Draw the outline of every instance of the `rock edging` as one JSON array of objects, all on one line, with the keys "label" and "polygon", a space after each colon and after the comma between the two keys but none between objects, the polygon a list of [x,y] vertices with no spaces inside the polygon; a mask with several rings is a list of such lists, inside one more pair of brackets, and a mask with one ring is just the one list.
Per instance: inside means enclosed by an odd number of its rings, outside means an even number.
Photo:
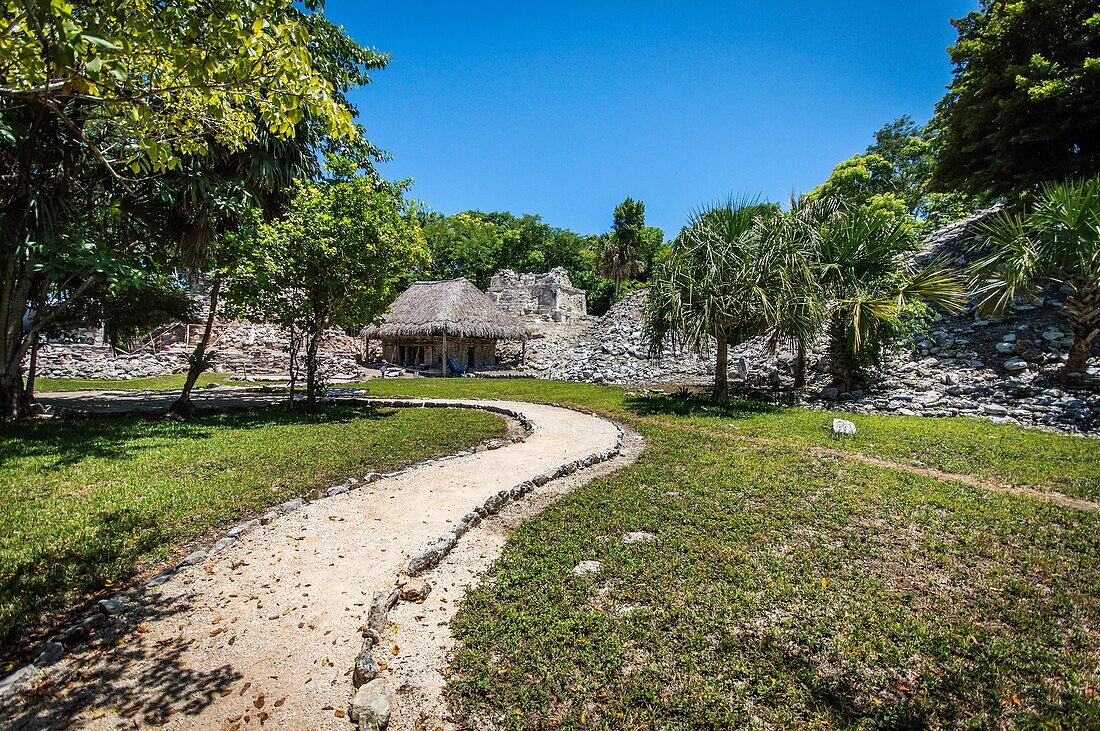
[{"label": "rock edging", "polygon": [[[519,499],[552,481],[575,473],[581,470],[613,459],[621,454],[626,434],[616,423],[616,440],[614,446],[570,461],[492,495],[461,518],[452,530],[442,536],[410,559],[406,569],[397,581],[398,586],[387,591],[375,593],[364,632],[361,649],[356,658],[352,674],[353,688],[349,708],[349,719],[358,723],[359,731],[382,731],[387,727],[393,698],[393,690],[381,675],[381,669],[373,657],[372,651],[381,639],[381,633],[387,624],[389,611],[401,601],[416,601],[415,596],[406,597],[402,587],[409,577],[417,577],[438,566],[457,544],[460,538],[479,525],[482,519],[498,513],[508,504]],[[386,714],[374,713],[373,708],[385,706]],[[522,416],[521,423],[537,428],[531,421]],[[587,413],[567,406],[551,404],[556,407]],[[387,702],[381,704],[378,697],[384,697]],[[437,402],[429,405],[448,405]],[[486,408],[500,408],[480,405]]]}]

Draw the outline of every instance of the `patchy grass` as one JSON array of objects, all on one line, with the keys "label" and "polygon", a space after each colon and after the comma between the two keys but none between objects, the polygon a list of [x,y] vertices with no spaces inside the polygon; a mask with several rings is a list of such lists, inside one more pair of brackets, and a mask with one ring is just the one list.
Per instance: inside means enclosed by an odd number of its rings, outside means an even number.
[{"label": "patchy grass", "polygon": [[435,455],[454,452],[503,433],[503,421],[490,414],[465,410],[373,410],[334,408],[312,415],[279,407],[200,418],[186,423],[131,418],[87,421],[41,420],[0,424],[0,617],[0,639],[6,645],[48,613],[69,609],[96,593],[125,581],[148,566],[178,555],[183,546],[208,531],[260,512],[269,506],[349,476],[392,469]]},{"label": "patchy grass", "polygon": [[[650,445],[636,464],[575,491],[514,533],[487,580],[469,594],[454,623],[459,640],[448,691],[464,723],[472,727],[730,729],[1100,728],[1100,515],[867,464],[807,447],[832,446],[1030,486],[1096,496],[1096,441],[970,421],[857,416],[858,438],[840,441],[827,430],[832,414],[745,404],[718,411],[671,399],[638,403],[613,390],[564,383],[396,381],[370,384],[373,391],[393,394],[536,398],[606,412],[642,430]],[[642,530],[657,534],[653,543],[623,545],[622,534]],[[603,562],[600,573],[577,577],[572,566],[590,558]]]},{"label": "patchy grass", "polygon": [[[187,374],[170,374],[167,375],[116,380],[102,379],[35,378],[35,393],[42,393],[95,390],[114,391],[144,390],[153,391],[166,391],[181,390]],[[210,384],[231,385],[262,385],[262,383],[241,381],[228,374],[205,373],[200,376],[195,388],[201,388]]]}]

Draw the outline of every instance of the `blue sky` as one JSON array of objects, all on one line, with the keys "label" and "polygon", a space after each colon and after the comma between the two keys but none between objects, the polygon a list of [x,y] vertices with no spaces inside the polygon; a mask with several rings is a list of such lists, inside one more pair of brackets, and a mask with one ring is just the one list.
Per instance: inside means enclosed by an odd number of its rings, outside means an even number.
[{"label": "blue sky", "polygon": [[375,74],[373,84],[352,95],[371,140],[395,156],[380,169],[388,179],[414,178],[413,195],[443,214],[475,209],[541,214],[548,223],[590,234],[608,229],[613,207],[627,195],[646,201],[648,222],[674,235],[697,205],[736,193],[784,201],[792,190],[805,191],[821,182],[836,163],[863,150],[879,127],[904,113],[926,121],[951,78],[946,48],[956,37],[948,20],[975,9],[977,0],[868,0],[657,3],[653,2],[464,2],[366,3],[354,0],[328,0],[326,13],[361,43],[392,53],[391,66]]}]

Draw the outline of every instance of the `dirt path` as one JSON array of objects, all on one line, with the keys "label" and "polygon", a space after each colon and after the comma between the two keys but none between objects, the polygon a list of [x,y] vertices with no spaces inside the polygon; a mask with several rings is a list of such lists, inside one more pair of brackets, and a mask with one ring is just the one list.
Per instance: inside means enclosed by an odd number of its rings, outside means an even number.
[{"label": "dirt path", "polygon": [[615,446],[619,430],[610,421],[562,408],[513,402],[479,402],[519,411],[533,422],[535,430],[520,444],[426,465],[345,494],[319,500],[251,532],[201,565],[187,569],[156,589],[155,601],[124,616],[125,627],[112,642],[91,643],[44,670],[32,681],[42,701],[0,721],[16,728],[131,728],[149,725],[179,729],[226,729],[266,727],[284,729],[352,729],[344,715],[352,687],[350,673],[374,592],[391,585],[410,557],[449,529],[452,524],[491,495],[568,462]]}]

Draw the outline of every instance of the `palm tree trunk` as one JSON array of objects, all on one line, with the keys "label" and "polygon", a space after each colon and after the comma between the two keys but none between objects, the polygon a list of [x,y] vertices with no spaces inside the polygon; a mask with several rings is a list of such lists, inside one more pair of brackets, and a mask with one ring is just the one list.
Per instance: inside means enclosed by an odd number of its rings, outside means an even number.
[{"label": "palm tree trunk", "polygon": [[213,283],[210,296],[210,308],[203,333],[192,354],[186,379],[181,394],[169,409],[169,413],[188,419],[194,417],[195,409],[190,397],[192,391],[199,377],[206,369],[206,352],[210,339],[217,309],[222,281],[220,277],[216,277]]},{"label": "palm tree trunk", "polygon": [[796,345],[796,354],[794,366],[794,388],[803,388],[806,383],[807,355],[805,343],[799,340]]},{"label": "palm tree trunk", "polygon": [[1065,311],[1071,325],[1073,340],[1063,374],[1084,373],[1087,367],[1087,361],[1091,353],[1093,343],[1100,332],[1100,289],[1068,297],[1066,301]]},{"label": "palm tree trunk", "polygon": [[725,334],[718,334],[717,339],[717,352],[715,378],[712,399],[715,404],[725,405],[729,403],[728,373],[728,344]]},{"label": "palm tree trunk", "polygon": [[856,365],[853,358],[851,344],[844,323],[834,320],[830,325],[830,354],[832,382],[835,387],[842,392],[847,392],[852,390],[855,377]]}]

